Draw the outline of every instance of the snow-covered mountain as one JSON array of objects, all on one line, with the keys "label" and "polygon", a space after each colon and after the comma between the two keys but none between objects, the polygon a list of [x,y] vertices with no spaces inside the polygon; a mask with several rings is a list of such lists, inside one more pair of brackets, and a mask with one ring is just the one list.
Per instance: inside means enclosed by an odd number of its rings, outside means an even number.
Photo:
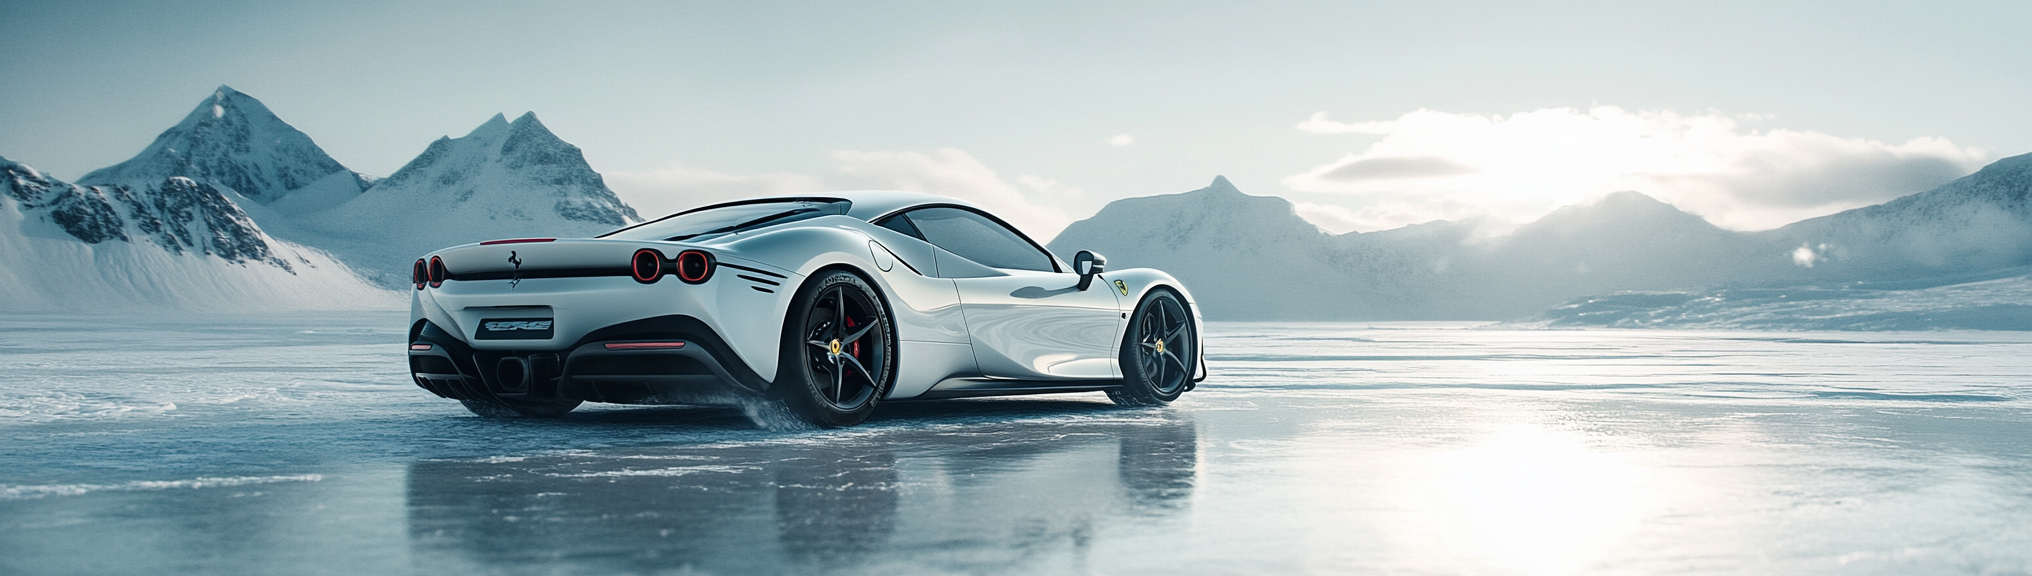
[{"label": "snow-covered mountain", "polygon": [[596,236],[641,219],[606,186],[601,176],[587,164],[580,149],[556,137],[530,112],[510,122],[498,114],[465,136],[435,140],[413,161],[350,201],[330,209],[294,215],[284,235],[334,252],[384,286],[397,287],[407,284],[411,261],[438,248],[498,238]]},{"label": "snow-covered mountain", "polygon": [[1637,192],[1617,192],[1585,204],[1564,207],[1507,235],[1470,243],[1459,243],[1459,264],[1442,280],[1455,301],[1430,303],[1465,318],[1513,318],[1577,296],[1619,290],[1654,290],[1697,287],[1736,279],[1746,263],[1760,258],[1773,263],[1783,260],[1783,250],[1766,247],[1740,234],[1720,229],[1699,217]]},{"label": "snow-covered mountain", "polygon": [[2032,264],[2032,153],[1999,160],[1970,175],[1930,190],[1896,199],[1886,203],[1802,221],[1757,236],[1769,242],[1782,243],[1795,265],[1777,276],[1785,280],[1818,282],[1928,277]]},{"label": "snow-covered mountain", "polygon": [[334,206],[358,196],[373,180],[348,169],[329,156],[307,136],[273,114],[263,103],[228,86],[221,86],[177,124],[162,133],[138,155],[120,164],[93,171],[78,181],[85,185],[121,185],[138,188],[155,185],[171,177],[182,177],[230,191],[282,213],[296,213]]},{"label": "snow-covered mountain", "polygon": [[1657,327],[1821,330],[1942,329],[2032,330],[2032,229],[2032,154],[2002,159],[1973,174],[1933,189],[1881,204],[1799,222],[1777,229],[1727,239],[1753,249],[1739,254],[1735,266],[1713,276],[1735,282],[1728,286],[1660,291],[1630,285],[1566,302],[1519,323],[1551,327]]},{"label": "snow-covered mountain", "polygon": [[221,189],[178,175],[145,185],[79,186],[50,178],[29,166],[0,157],[0,265],[0,292],[7,293],[7,310],[17,312],[176,310],[347,309],[399,305],[399,296],[364,283],[344,265],[319,252],[268,237]]},{"label": "snow-covered mountain", "polygon": [[1323,257],[1330,237],[1294,214],[1289,203],[1279,198],[1244,195],[1223,177],[1217,177],[1208,187],[1188,193],[1126,199],[1110,203],[1092,218],[1073,223],[1050,242],[1048,248],[1069,262],[1079,250],[1089,249],[1107,256],[1110,269],[1149,267],[1164,270],[1183,280],[1199,299],[1220,303],[1221,313],[1230,318],[1274,319],[1289,316],[1291,311],[1332,304],[1326,292],[1293,288],[1288,281],[1306,277],[1308,283],[1342,277],[1341,271],[1328,266]]},{"label": "snow-covered mountain", "polygon": [[1691,293],[1719,286],[1747,287],[1826,286],[1855,281],[1943,284],[1938,279],[2032,264],[2032,154],[2001,160],[1972,175],[1931,190],[1883,204],[1801,222],[1772,231],[1743,233],[1721,230],[1698,217],[1635,192],[1615,193],[1587,204],[1566,207],[1501,237],[1478,238],[1475,222],[1435,222],[1381,232],[1328,235],[1300,219],[1282,198],[1244,196],[1224,179],[1196,192],[1116,201],[1089,219],[1072,224],[1050,246],[1063,257],[1084,248],[1108,255],[1114,268],[1146,266],[1168,270],[1191,287],[1211,319],[1500,319],[1525,317],[1591,295],[1635,291]]},{"label": "snow-covered mountain", "polygon": [[358,305],[399,306],[399,294],[382,289],[407,286],[409,261],[433,249],[493,238],[596,235],[640,220],[587,164],[578,148],[559,139],[529,113],[511,122],[497,115],[463,138],[441,138],[390,178],[378,180],[350,171],[252,97],[223,85],[131,160],[87,174],[80,186],[54,180],[23,164],[0,160],[8,185],[0,231],[0,284],[20,310],[54,310],[106,303],[156,309],[195,309],[229,307],[344,308]]},{"label": "snow-covered mountain", "polygon": [[1703,275],[1743,248],[1725,232],[1692,215],[1637,193],[1618,193],[1591,204],[1564,208],[1505,237],[1476,238],[1474,222],[1435,222],[1381,232],[1328,235],[1297,216],[1288,200],[1244,195],[1221,177],[1208,188],[1182,194],[1114,201],[1093,217],[1073,224],[1049,245],[1064,258],[1083,248],[1108,255],[1111,268],[1152,267],[1171,272],[1193,290],[1209,317],[1221,319],[1484,319],[1522,316],[1574,297],[1605,289],[1660,288],[1702,285]]}]

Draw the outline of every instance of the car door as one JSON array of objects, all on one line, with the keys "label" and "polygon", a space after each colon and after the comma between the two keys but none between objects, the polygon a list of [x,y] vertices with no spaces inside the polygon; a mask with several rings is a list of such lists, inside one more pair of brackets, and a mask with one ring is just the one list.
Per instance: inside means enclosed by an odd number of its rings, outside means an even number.
[{"label": "car door", "polygon": [[938,275],[955,281],[978,363],[985,376],[1026,380],[1103,379],[1120,377],[1115,358],[1119,337],[1121,310],[1117,294],[1100,282],[1083,291],[1077,288],[1079,276],[1063,269],[1050,254],[1007,225],[983,213],[954,205],[918,208],[878,223],[925,240],[936,247]]}]

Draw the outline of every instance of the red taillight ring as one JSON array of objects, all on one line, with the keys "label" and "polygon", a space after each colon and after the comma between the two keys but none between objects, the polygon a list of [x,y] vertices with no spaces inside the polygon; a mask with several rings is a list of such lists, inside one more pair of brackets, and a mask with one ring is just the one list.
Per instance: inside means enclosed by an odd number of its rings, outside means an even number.
[{"label": "red taillight ring", "polygon": [[428,273],[429,286],[435,288],[440,287],[448,276],[448,272],[445,267],[440,256],[431,256]]},{"label": "red taillight ring", "polygon": [[635,280],[642,283],[652,283],[658,280],[663,274],[662,266],[663,258],[661,253],[653,249],[645,248],[636,251],[631,258],[631,273]]},{"label": "red taillight ring", "polygon": [[676,273],[680,280],[689,284],[699,284],[708,280],[713,273],[716,262],[710,253],[698,250],[687,250],[680,253],[675,261],[676,267]]},{"label": "red taillight ring", "polygon": [[428,271],[426,263],[424,259],[420,258],[413,264],[412,279],[417,290],[424,289],[428,281]]}]

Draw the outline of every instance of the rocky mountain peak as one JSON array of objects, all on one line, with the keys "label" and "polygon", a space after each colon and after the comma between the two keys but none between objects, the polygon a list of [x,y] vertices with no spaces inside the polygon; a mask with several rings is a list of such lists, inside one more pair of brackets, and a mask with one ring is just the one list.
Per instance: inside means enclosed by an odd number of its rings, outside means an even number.
[{"label": "rocky mountain peak", "polygon": [[1054,253],[1082,249],[1082,245],[1120,245],[1132,239],[1149,239],[1170,250],[1184,249],[1188,244],[1251,242],[1266,238],[1310,243],[1326,235],[1317,227],[1297,216],[1290,202],[1280,197],[1262,197],[1243,194],[1224,177],[1216,177],[1208,187],[1184,193],[1123,199],[1109,203],[1093,217],[1072,224],[1050,243]]},{"label": "rocky mountain peak", "polygon": [[438,138],[411,162],[346,204],[294,223],[306,233],[307,243],[334,250],[356,269],[387,286],[399,286],[407,281],[408,266],[414,258],[435,249],[496,238],[535,236],[570,237],[599,235],[640,219],[637,213],[618,198],[586,161],[580,149],[554,135],[530,112],[511,121],[497,113],[464,136]]},{"label": "rocky mountain peak", "polygon": [[4,176],[5,198],[26,216],[39,217],[58,227],[64,232],[88,244],[95,244],[114,240],[128,241],[125,222],[104,193],[97,189],[77,186],[49,178],[32,167],[0,157],[0,176]]},{"label": "rocky mountain peak", "polygon": [[216,187],[187,177],[173,176],[147,186],[116,184],[85,187],[50,179],[29,166],[0,158],[0,174],[5,176],[6,199],[27,217],[52,224],[67,234],[89,245],[107,242],[151,242],[172,253],[192,252],[214,256],[233,263],[260,262],[291,271],[293,265],[279,256],[270,239],[243,210]]},{"label": "rocky mountain peak", "polygon": [[182,177],[228,189],[262,204],[273,203],[305,188],[319,187],[318,195],[356,196],[368,182],[330,157],[307,136],[276,116],[260,100],[222,85],[178,123],[162,133],[138,155],[122,163],[87,174],[79,183],[149,187],[171,177]]},{"label": "rocky mountain peak", "polygon": [[1605,230],[1620,230],[1662,232],[1666,230],[1715,231],[1720,230],[1699,216],[1683,211],[1672,205],[1635,191],[1622,191],[1609,194],[1592,202],[1565,206],[1519,229],[1516,234],[1522,236],[1543,233],[1571,234]]},{"label": "rocky mountain peak", "polygon": [[604,179],[587,164],[580,149],[558,138],[530,112],[509,122],[499,113],[463,137],[435,140],[419,157],[373,187],[373,204],[387,203],[389,196],[430,198],[462,205],[484,197],[487,205],[508,210],[490,218],[524,220],[539,217],[526,209],[534,199],[548,199],[550,211],[559,218],[613,228],[641,219],[634,210],[621,201],[604,183]]},{"label": "rocky mountain peak", "polygon": [[1213,180],[1207,187],[1202,189],[1209,193],[1213,193],[1241,195],[1241,191],[1237,188],[1223,175],[1216,175]]},{"label": "rocky mountain peak", "polygon": [[[504,114],[497,113],[467,134],[464,138],[482,141],[496,141],[511,129],[511,123],[506,119]],[[533,113],[526,113],[525,117],[533,117]]]}]

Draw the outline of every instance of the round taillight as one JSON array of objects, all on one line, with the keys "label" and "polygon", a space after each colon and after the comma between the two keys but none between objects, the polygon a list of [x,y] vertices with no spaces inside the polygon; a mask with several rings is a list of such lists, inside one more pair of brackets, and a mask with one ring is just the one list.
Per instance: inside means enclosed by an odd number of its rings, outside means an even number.
[{"label": "round taillight", "polygon": [[675,262],[677,275],[681,281],[690,284],[700,284],[709,279],[713,272],[715,262],[710,253],[697,250],[687,250],[680,253]]},{"label": "round taillight", "polygon": [[449,275],[440,256],[432,256],[429,263],[428,274],[429,286],[434,288],[440,287]]},{"label": "round taillight", "polygon": [[652,249],[644,248],[635,252],[631,259],[631,273],[635,280],[644,283],[651,283],[657,281],[663,274],[662,265],[663,259],[661,253]]},{"label": "round taillight", "polygon": [[428,281],[428,271],[426,263],[424,259],[419,258],[413,265],[412,274],[412,280],[417,290],[423,290]]}]

